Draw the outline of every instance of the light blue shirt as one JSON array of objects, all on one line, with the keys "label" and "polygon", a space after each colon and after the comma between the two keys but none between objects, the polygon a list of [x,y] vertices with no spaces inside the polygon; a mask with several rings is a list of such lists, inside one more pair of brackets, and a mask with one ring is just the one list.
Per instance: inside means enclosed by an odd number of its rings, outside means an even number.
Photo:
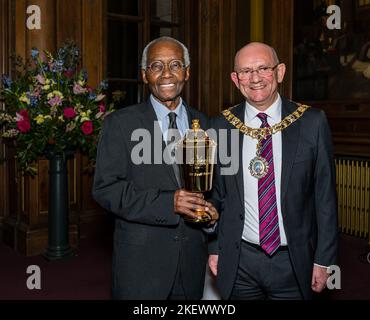
[{"label": "light blue shirt", "polygon": [[156,114],[161,131],[162,131],[163,139],[166,143],[167,131],[168,133],[169,120],[168,113],[172,112],[176,113],[177,117],[176,118],[176,123],[182,138],[188,128],[189,130],[189,125],[187,113],[181,97],[178,105],[175,110],[170,110],[164,105],[159,102],[150,94],[150,100]]}]

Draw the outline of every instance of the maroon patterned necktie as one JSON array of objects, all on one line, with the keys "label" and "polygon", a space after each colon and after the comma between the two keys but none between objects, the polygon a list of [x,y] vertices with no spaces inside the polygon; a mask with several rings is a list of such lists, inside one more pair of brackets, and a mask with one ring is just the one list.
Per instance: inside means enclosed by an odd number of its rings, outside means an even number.
[{"label": "maroon patterned necktie", "polygon": [[[280,246],[280,234],[278,217],[276,196],[276,192],[274,170],[273,156],[272,135],[269,135],[266,139],[262,140],[261,153],[261,157],[265,158],[269,165],[268,174],[258,180],[259,219],[259,223],[260,245],[265,252],[269,255],[272,256]],[[267,121],[267,115],[264,113],[260,113],[256,116],[262,121],[261,128],[270,126]]]}]

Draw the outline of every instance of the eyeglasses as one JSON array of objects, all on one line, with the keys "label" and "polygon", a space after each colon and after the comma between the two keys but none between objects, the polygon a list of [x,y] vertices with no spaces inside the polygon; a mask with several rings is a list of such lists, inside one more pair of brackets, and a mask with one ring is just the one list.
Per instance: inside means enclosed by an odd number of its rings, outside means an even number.
[{"label": "eyeglasses", "polygon": [[185,65],[182,61],[178,60],[172,60],[171,62],[165,63],[161,61],[154,61],[147,66],[147,70],[148,69],[153,73],[162,73],[165,67],[165,65],[167,65],[171,73],[175,73],[181,71],[184,67],[185,69]]},{"label": "eyeglasses", "polygon": [[249,79],[255,71],[258,75],[262,77],[267,77],[272,75],[274,73],[273,72],[280,63],[279,63],[272,67],[262,66],[256,69],[243,69],[239,71],[236,71],[237,74],[239,79],[242,80]]}]

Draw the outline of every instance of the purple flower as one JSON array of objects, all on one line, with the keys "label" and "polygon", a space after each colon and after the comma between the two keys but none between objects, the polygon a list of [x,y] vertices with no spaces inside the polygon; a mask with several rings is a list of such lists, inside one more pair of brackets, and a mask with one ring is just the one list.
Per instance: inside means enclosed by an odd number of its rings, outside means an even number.
[{"label": "purple flower", "polygon": [[58,95],[56,95],[48,101],[49,105],[53,107],[58,106],[60,106],[62,104],[62,100],[60,96]]},{"label": "purple flower", "polygon": [[80,84],[75,83],[73,89],[74,94],[78,95],[79,94],[83,94],[87,92],[87,89],[82,87],[83,86],[78,85]]}]

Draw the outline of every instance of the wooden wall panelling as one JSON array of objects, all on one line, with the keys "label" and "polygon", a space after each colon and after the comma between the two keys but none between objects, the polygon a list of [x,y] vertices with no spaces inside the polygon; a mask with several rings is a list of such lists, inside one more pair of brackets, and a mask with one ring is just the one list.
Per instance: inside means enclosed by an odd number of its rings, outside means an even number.
[{"label": "wooden wall panelling", "polygon": [[325,101],[321,102],[306,102],[314,107],[324,109],[332,131],[335,150],[335,154],[339,155],[350,156],[370,157],[370,105],[369,101]]},{"label": "wooden wall panelling", "polygon": [[57,0],[56,9],[57,16],[56,25],[56,43],[58,47],[68,40],[73,40],[81,49],[82,35],[82,4],[83,0]]},{"label": "wooden wall panelling", "polygon": [[[15,17],[15,48],[18,55],[28,58],[32,47],[36,47],[41,50],[46,49],[52,52],[67,39],[73,39],[79,44],[83,52],[83,64],[87,66],[90,76],[90,83],[95,86],[102,78],[103,47],[101,40],[102,31],[101,24],[104,18],[96,19],[96,13],[102,13],[98,9],[102,7],[103,1],[40,0],[34,1],[17,0],[14,4],[14,11],[9,12],[8,17]],[[14,158],[14,150],[9,149],[7,159],[6,182],[4,182],[4,164],[1,168],[1,187],[9,190],[7,199],[0,202],[3,207],[7,200],[9,213],[4,225],[4,241],[25,255],[33,255],[41,253],[47,245],[47,238],[48,172],[48,161],[42,158],[34,165],[38,170],[38,175],[34,178],[21,176],[16,170]],[[91,175],[82,175],[82,168],[85,160],[78,154],[74,159],[69,161],[70,230],[70,241],[72,246],[77,246],[79,214],[82,202],[87,209],[95,205],[91,197],[91,188],[92,180]],[[41,30],[28,30],[25,25],[26,17],[26,9],[29,4],[39,5],[41,10]],[[82,46],[82,31],[85,25],[85,47]],[[7,1],[1,0],[2,9]],[[103,212],[99,207],[96,211]],[[97,37],[91,37],[92,33]]]},{"label": "wooden wall panelling", "polygon": [[[14,157],[14,148],[4,145],[2,145],[6,152],[6,161],[3,165],[6,171],[7,179],[1,181],[2,187],[7,191],[3,194],[6,199],[5,201],[8,205],[8,210],[3,225],[3,241],[12,247],[17,248],[17,229],[22,218],[24,219],[21,214],[22,205],[21,201],[20,175],[18,175],[16,163]],[[2,10],[2,21],[12,21],[4,31],[7,33],[6,37],[9,37],[7,45],[12,44],[4,54],[3,58],[5,58],[7,64],[6,73],[11,73],[11,66],[10,55],[14,53],[14,51],[19,55],[24,58],[26,54],[26,33],[24,28],[26,8],[26,0],[20,0],[15,2],[3,0],[3,3],[9,3],[7,10]],[[19,11],[18,16],[14,13]],[[18,29],[20,32],[16,33]],[[13,4],[9,6],[11,2]]]},{"label": "wooden wall panelling", "polygon": [[[25,20],[23,20],[23,25],[20,27],[26,30],[26,56],[29,57],[32,48],[35,47],[41,50],[45,49],[51,52],[55,52],[56,46],[56,0],[27,0],[27,6],[32,5],[36,5],[40,7],[41,13],[41,30],[35,29],[31,30],[27,28],[25,24]],[[26,12],[25,8],[23,12]]]},{"label": "wooden wall panelling", "polygon": [[[92,0],[88,1],[82,1],[82,44],[83,64],[89,73],[89,84],[94,87],[105,78],[106,73],[105,66],[106,57],[105,48],[106,38],[105,34],[106,30],[106,5],[105,1],[99,0]],[[92,235],[96,235],[105,230],[105,224],[103,227],[102,222],[107,222],[107,215],[102,209],[94,200],[92,196],[93,173],[86,169],[88,165],[88,161],[85,157],[81,157],[80,168],[79,166],[81,180],[80,203],[80,237],[86,237]]]},{"label": "wooden wall panelling", "polygon": [[199,21],[198,25],[199,29],[198,57],[197,58],[199,62],[198,79],[198,94],[197,105],[200,110],[204,112],[208,115],[210,115],[209,111],[211,102],[210,92],[209,88],[211,64],[209,60],[210,50],[211,45],[210,41],[209,32],[210,25],[210,0],[200,0],[199,3],[199,15],[198,17]]},{"label": "wooden wall panelling", "polygon": [[[227,108],[236,103],[236,90],[235,86],[231,80],[230,75],[234,68],[234,58],[235,54],[238,49],[236,45],[237,41],[237,30],[235,18],[238,4],[237,1],[223,1],[220,12],[221,16],[221,20],[223,23],[223,27],[220,31],[220,42],[222,43],[221,56],[222,75],[220,78],[220,95],[220,107],[217,114],[219,114],[222,110]],[[241,31],[243,35],[246,30],[243,29]],[[245,13],[241,10],[242,17]]]},{"label": "wooden wall panelling", "polygon": [[26,52],[26,25],[25,27],[26,19],[26,15],[27,1],[25,0],[18,0],[16,2],[15,0],[15,5],[14,12],[10,13],[15,15],[15,28],[14,32],[15,42],[15,53],[25,59],[27,55]]},{"label": "wooden wall panelling", "polygon": [[293,48],[293,38],[294,0],[271,0],[269,1],[265,1],[265,7],[264,11],[265,17],[265,33],[264,31],[265,42],[275,48],[279,57],[280,61],[285,63],[287,68],[284,81],[280,89],[280,93],[286,97],[291,98],[292,94]]},{"label": "wooden wall panelling", "polygon": [[198,85],[199,69],[198,53],[199,45],[199,35],[198,31],[199,19],[193,17],[198,17],[199,13],[199,8],[198,1],[191,0],[189,1],[181,1],[181,9],[184,12],[182,16],[183,19],[180,24],[182,27],[179,31],[179,36],[187,47],[189,51],[190,59],[191,63],[190,72],[190,79],[186,85],[184,89],[184,96],[186,101],[189,105],[193,107],[198,108],[203,111],[198,103],[199,89]]},{"label": "wooden wall panelling", "polygon": [[[11,70],[10,65],[10,60],[9,60],[12,48],[12,24],[13,22],[9,13],[11,12],[11,4],[9,0],[0,0],[0,75],[5,74],[9,74]],[[0,148],[0,240],[2,239],[4,219],[9,216],[9,190],[7,187],[9,178],[8,171],[8,163],[5,159],[10,155],[5,145],[1,143]],[[0,105],[0,109],[4,109],[4,105]]]}]

